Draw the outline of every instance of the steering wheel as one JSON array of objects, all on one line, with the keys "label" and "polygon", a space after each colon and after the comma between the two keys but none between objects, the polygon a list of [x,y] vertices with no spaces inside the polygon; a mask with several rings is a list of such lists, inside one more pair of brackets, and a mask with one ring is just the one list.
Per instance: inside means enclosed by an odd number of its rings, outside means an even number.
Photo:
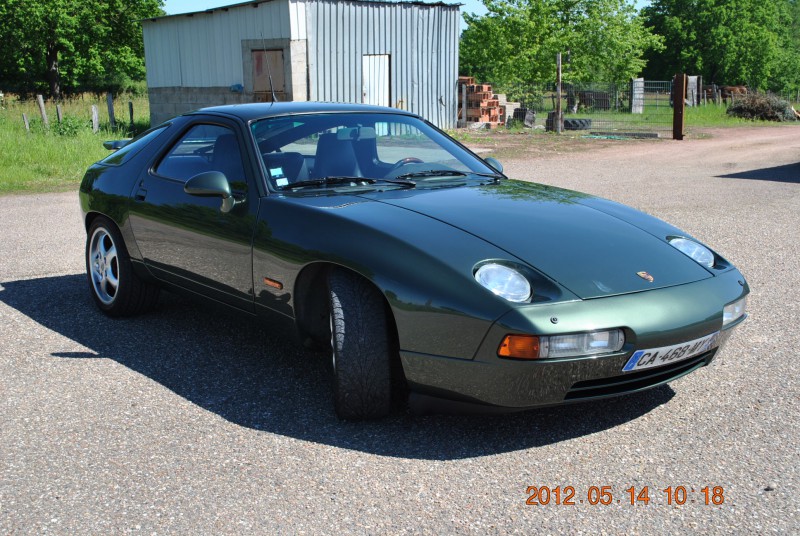
[{"label": "steering wheel", "polygon": [[394,171],[407,164],[414,163],[423,163],[424,161],[418,158],[414,157],[407,157],[399,160],[394,164],[390,170],[390,172]]}]

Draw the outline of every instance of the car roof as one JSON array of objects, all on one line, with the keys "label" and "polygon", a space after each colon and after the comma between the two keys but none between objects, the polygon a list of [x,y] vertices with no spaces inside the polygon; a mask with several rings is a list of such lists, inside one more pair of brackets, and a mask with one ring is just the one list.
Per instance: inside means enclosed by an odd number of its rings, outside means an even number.
[{"label": "car roof", "polygon": [[411,116],[417,115],[395,108],[361,104],[340,103],[304,102],[276,102],[274,103],[253,103],[217,106],[204,108],[190,112],[184,115],[191,115],[201,113],[213,113],[236,117],[246,122],[256,119],[278,116],[298,114],[319,113],[341,113],[345,112],[368,113],[390,113]]}]

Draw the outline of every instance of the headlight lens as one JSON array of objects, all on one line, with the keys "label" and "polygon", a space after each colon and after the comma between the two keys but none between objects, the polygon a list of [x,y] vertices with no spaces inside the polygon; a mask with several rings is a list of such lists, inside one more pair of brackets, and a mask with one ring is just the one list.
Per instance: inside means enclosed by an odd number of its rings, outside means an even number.
[{"label": "headlight lens", "polygon": [[745,297],[725,306],[723,310],[723,327],[735,321],[744,315],[746,310],[747,297]]},{"label": "headlight lens", "polygon": [[713,252],[706,247],[696,242],[685,238],[675,237],[668,240],[671,245],[700,264],[708,268],[712,268],[715,263],[715,258]]},{"label": "headlight lens", "polygon": [[624,332],[620,329],[612,329],[587,333],[547,336],[519,335],[507,335],[501,343],[498,349],[498,356],[517,359],[533,359],[579,357],[588,357],[597,355],[617,352],[621,350],[625,342]]},{"label": "headlight lens", "polygon": [[479,267],[474,274],[476,281],[495,294],[511,302],[524,302],[529,300],[532,294],[531,284],[521,273],[514,269],[504,265],[493,263],[488,263]]}]

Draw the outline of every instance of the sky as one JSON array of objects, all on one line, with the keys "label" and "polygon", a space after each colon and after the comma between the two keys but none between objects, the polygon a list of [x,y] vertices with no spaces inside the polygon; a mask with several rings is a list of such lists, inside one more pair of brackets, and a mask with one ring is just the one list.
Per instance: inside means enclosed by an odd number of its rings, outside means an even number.
[{"label": "sky", "polygon": [[[200,11],[212,8],[239,3],[246,0],[170,0],[166,0],[164,8],[168,15],[190,12]],[[483,14],[486,10],[482,3],[478,0],[445,0],[445,3],[463,3],[462,11]]]},{"label": "sky", "polygon": [[[213,8],[240,3],[245,0],[165,0],[164,10],[170,15],[191,12],[200,11]],[[447,3],[454,4],[459,3],[463,4],[461,9],[462,13],[467,12],[480,15],[486,13],[486,9],[480,0],[443,0]],[[636,6],[640,8],[647,4],[649,4],[650,0],[635,0]],[[462,19],[462,29],[466,28]],[[437,0],[427,0],[432,2]]]}]

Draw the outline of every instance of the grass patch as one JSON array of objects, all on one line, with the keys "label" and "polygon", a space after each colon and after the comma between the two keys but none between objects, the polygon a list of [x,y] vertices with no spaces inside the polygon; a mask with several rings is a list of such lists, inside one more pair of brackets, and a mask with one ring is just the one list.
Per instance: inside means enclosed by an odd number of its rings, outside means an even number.
[{"label": "grass patch", "polygon": [[[131,137],[149,127],[149,104],[146,97],[126,98],[122,96],[115,101],[115,113],[118,123],[117,128],[112,129],[109,124],[106,101],[100,98],[76,98],[62,103],[63,121],[58,123],[55,104],[46,104],[46,110],[50,125],[47,129],[40,116],[37,104],[31,101],[20,101],[7,97],[0,112],[0,194],[53,192],[76,189],[86,169],[94,162],[106,156],[109,152],[101,146],[104,140]],[[95,134],[91,128],[91,108],[93,104],[97,106],[100,119],[100,131]],[[128,101],[134,101],[134,124],[130,124],[128,113]],[[30,131],[26,131],[21,117],[24,112],[30,120]]]}]

